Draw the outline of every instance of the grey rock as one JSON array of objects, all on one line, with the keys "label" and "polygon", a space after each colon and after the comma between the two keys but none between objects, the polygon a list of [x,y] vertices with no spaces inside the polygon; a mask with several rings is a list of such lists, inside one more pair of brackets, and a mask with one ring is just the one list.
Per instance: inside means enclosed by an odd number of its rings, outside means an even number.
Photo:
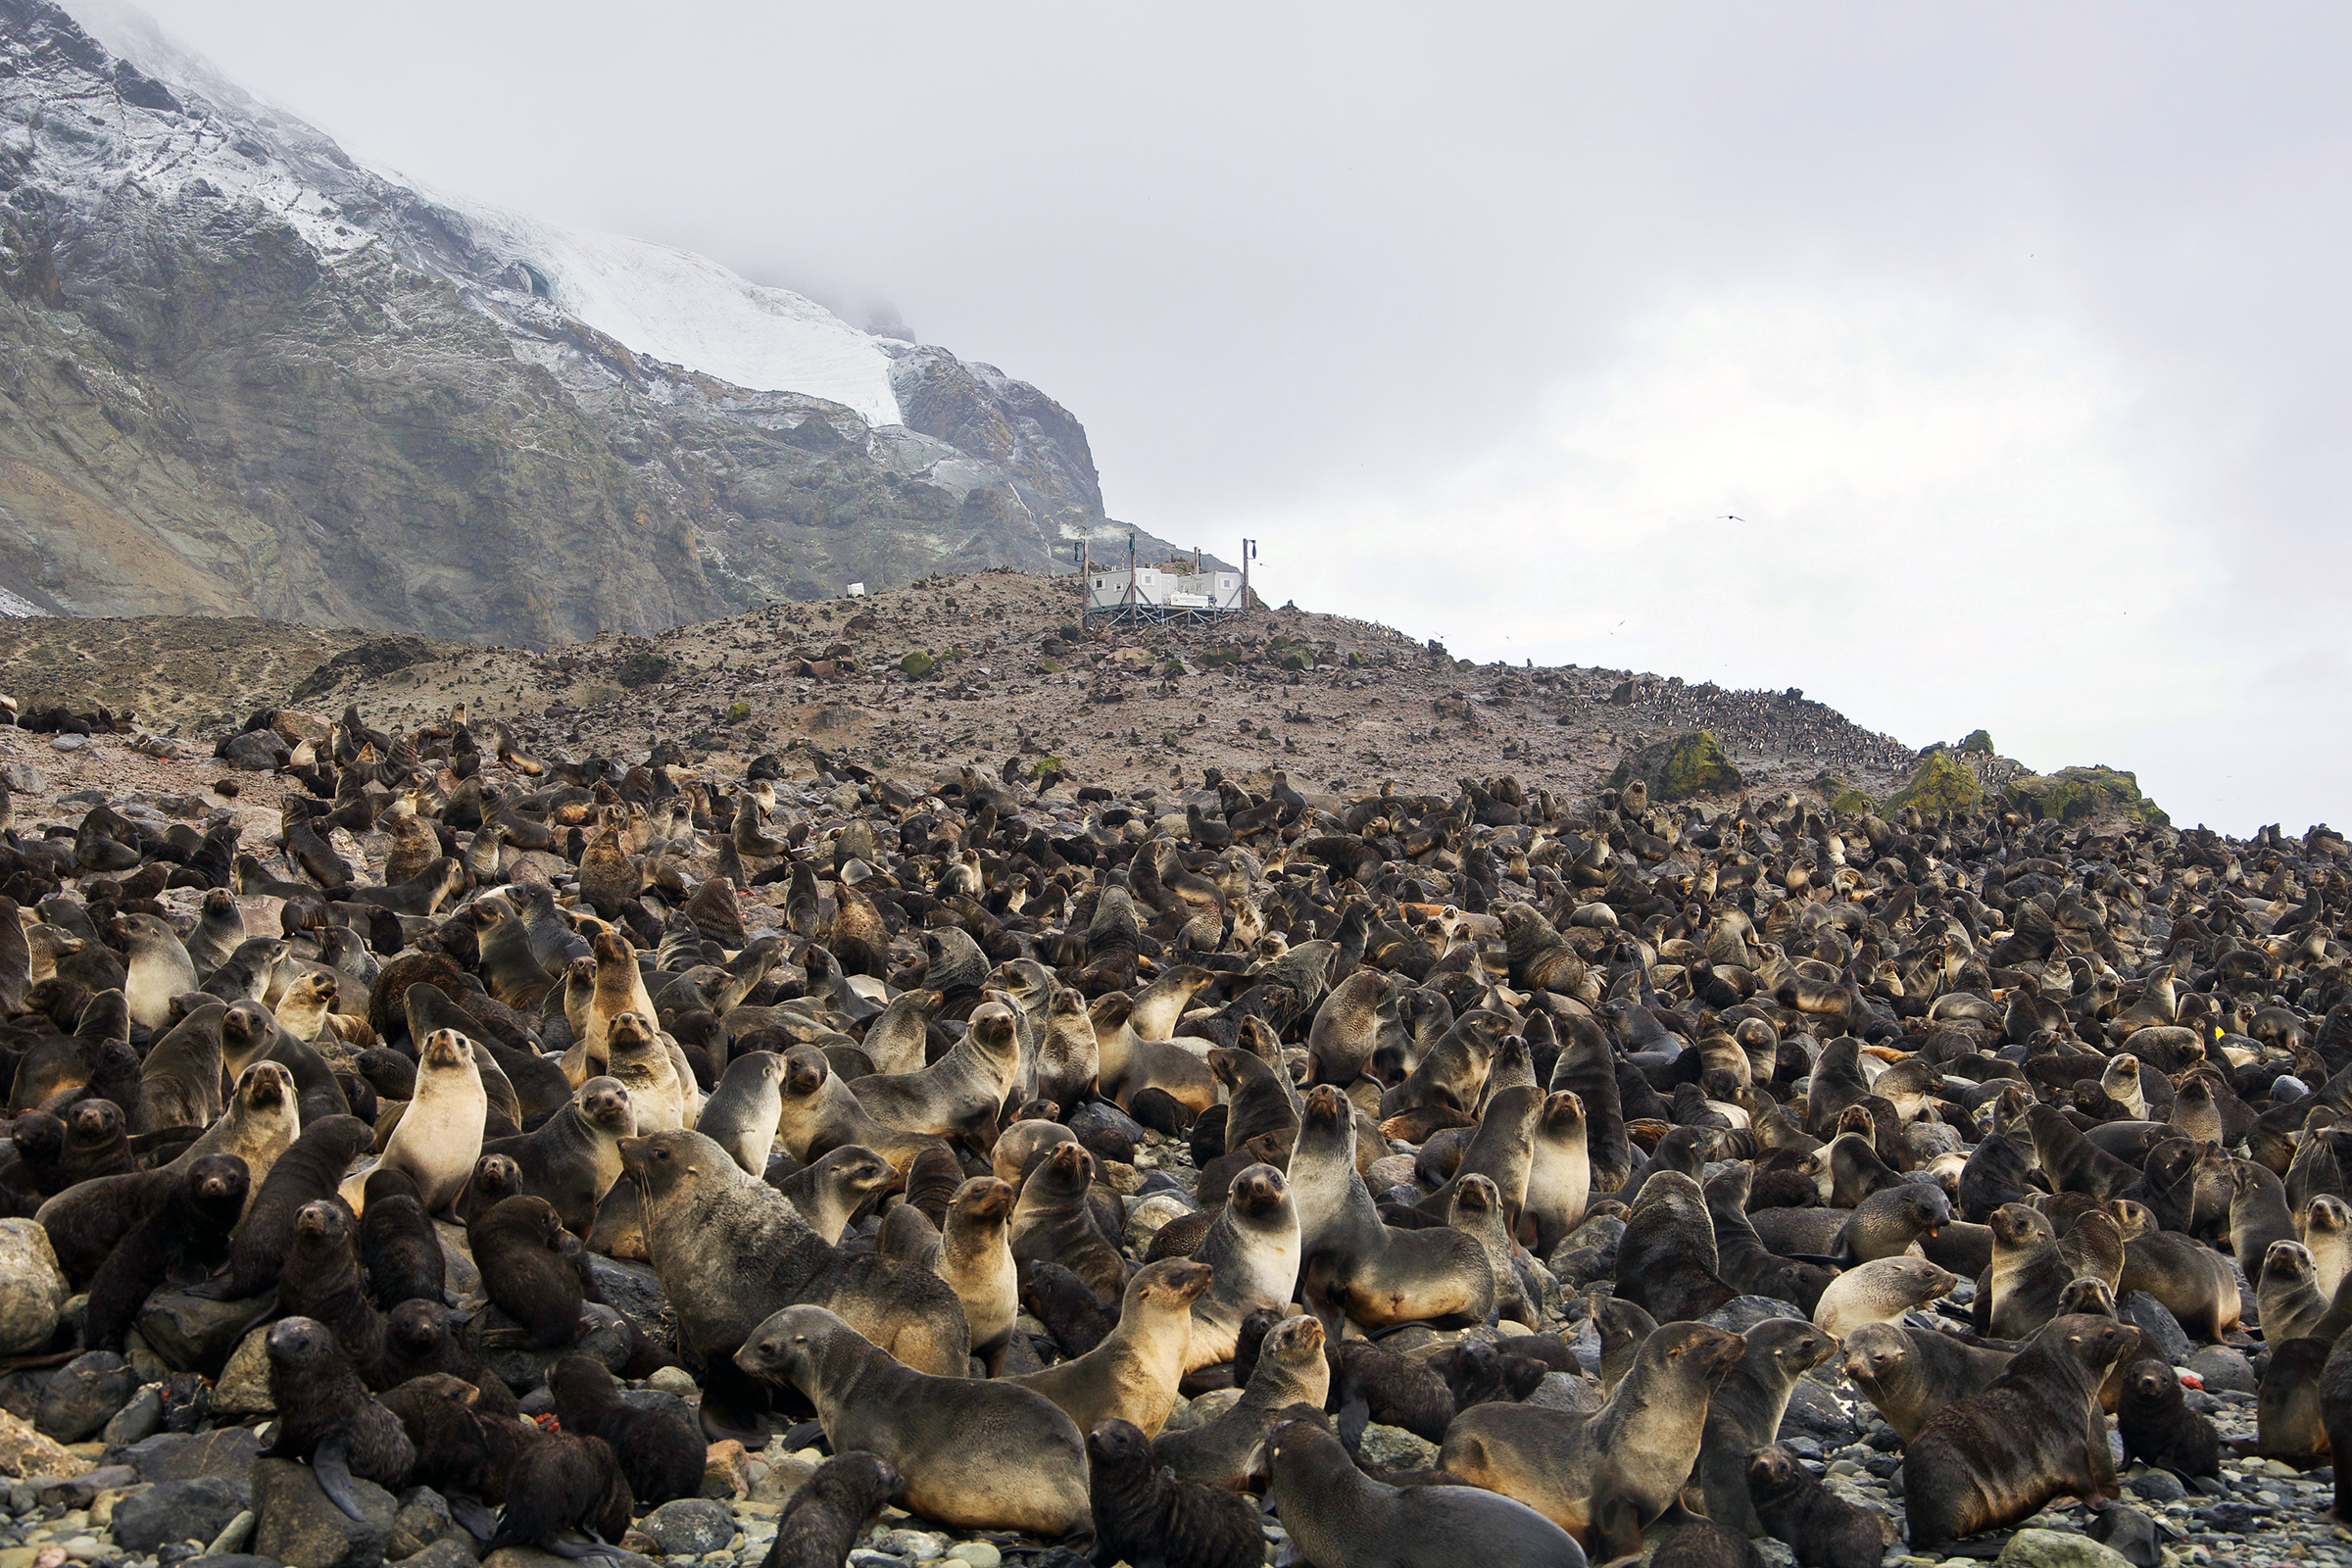
[{"label": "grey rock", "polygon": [[253,1319],[264,1303],[255,1299],[214,1301],[191,1296],[186,1291],[169,1288],[152,1293],[135,1323],[141,1339],[172,1369],[218,1375],[238,1343],[240,1330]]},{"label": "grey rock", "polygon": [[323,1494],[309,1467],[289,1460],[266,1458],[255,1461],[252,1480],[256,1522],[251,1544],[257,1554],[305,1568],[372,1568],[383,1561],[394,1535],[397,1508],[393,1496],[378,1485],[354,1479],[364,1518],[352,1521]]},{"label": "grey rock", "polygon": [[217,745],[215,757],[240,771],[270,772],[287,760],[291,750],[280,736],[270,730],[258,730],[227,737]]},{"label": "grey rock", "polygon": [[2123,1321],[2140,1330],[2154,1349],[2170,1364],[2178,1366],[2185,1362],[2193,1349],[2190,1339],[2174,1314],[2157,1298],[2145,1292],[2131,1292],[2118,1304],[2119,1315]]},{"label": "grey rock", "polygon": [[1534,1406],[1588,1414],[1597,1411],[1605,1401],[1597,1380],[1588,1376],[1552,1372],[1546,1374],[1543,1381],[1522,1402]]},{"label": "grey rock", "polygon": [[[630,1343],[621,1315],[612,1308],[592,1303],[585,1307],[582,1315],[594,1320],[574,1345],[547,1350],[518,1347],[483,1348],[483,1361],[511,1387],[528,1389],[545,1382],[550,1367],[565,1355],[577,1354],[590,1357],[616,1374],[629,1362]],[[483,1313],[480,1324],[484,1331],[520,1327],[502,1311],[492,1306]]]},{"label": "grey rock", "polygon": [[2186,1495],[2186,1488],[2177,1476],[2166,1470],[2150,1468],[2129,1478],[2125,1484],[2134,1494],[2148,1501],[2160,1504],[2183,1499]]},{"label": "grey rock", "polygon": [[252,1486],[246,1481],[227,1477],[210,1476],[163,1482],[122,1498],[116,1505],[112,1531],[118,1543],[134,1553],[153,1553],[165,1544],[189,1540],[209,1544],[241,1512],[252,1505]]},{"label": "grey rock", "polygon": [[2186,1367],[2200,1377],[2208,1389],[2225,1393],[2255,1394],[2259,1385],[2251,1364],[2243,1353],[2228,1347],[2212,1346],[2198,1350],[2186,1359]]},{"label": "grey rock", "polygon": [[1233,1407],[1242,1397],[1243,1391],[1239,1389],[1219,1389],[1206,1392],[1188,1401],[1181,1401],[1171,1411],[1162,1432],[1189,1430],[1204,1424]]},{"label": "grey rock", "polygon": [[201,1554],[184,1560],[179,1568],[282,1568],[273,1559],[245,1553]]},{"label": "grey rock", "polygon": [[251,1330],[230,1354],[214,1388],[212,1402],[215,1413],[230,1417],[271,1412],[275,1407],[268,1385],[267,1325]]},{"label": "grey rock", "polygon": [[[452,1535],[464,1535],[463,1529],[453,1518],[447,1501],[439,1493],[427,1487],[414,1487],[398,1496],[390,1556],[404,1560]],[[468,1536],[464,1557],[469,1562],[476,1554]]]},{"label": "grey rock", "polygon": [[1124,1228],[1124,1239],[1129,1250],[1136,1257],[1144,1255],[1152,1240],[1164,1225],[1193,1211],[1193,1206],[1177,1197],[1163,1194],[1142,1199],[1127,1212]]},{"label": "grey rock", "polygon": [[262,1446],[254,1431],[241,1427],[223,1427],[201,1434],[166,1433],[151,1437],[124,1449],[119,1458],[145,1480],[158,1483],[206,1476],[223,1476],[240,1480],[247,1477]]},{"label": "grey rock", "polygon": [[1781,1428],[1783,1434],[1793,1433],[1813,1438],[1827,1445],[1844,1445],[1856,1441],[1860,1435],[1860,1427],[1841,1403],[1818,1384],[1800,1378],[1793,1389]]},{"label": "grey rock", "polygon": [[160,1430],[164,1413],[161,1388],[154,1384],[148,1384],[137,1391],[130,1399],[105,1426],[101,1436],[110,1446],[122,1446],[144,1440]]},{"label": "grey rock", "polygon": [[1778,1319],[1808,1321],[1807,1315],[1790,1302],[1774,1298],[1755,1296],[1741,1296],[1707,1314],[1700,1321],[1709,1326],[1743,1335],[1766,1321]]},{"label": "grey rock", "polygon": [[1995,1560],[2011,1568],[2132,1568],[2128,1560],[2109,1547],[2086,1537],[2070,1532],[2046,1529],[2024,1529],[2013,1534]]},{"label": "grey rock", "polygon": [[49,788],[48,778],[28,763],[11,762],[0,766],[0,779],[10,791],[21,794],[47,795]]},{"label": "grey rock", "polygon": [[400,1568],[473,1568],[477,1555],[476,1547],[470,1537],[462,1532],[444,1537],[416,1552],[400,1558]]},{"label": "grey rock", "polygon": [[129,1400],[137,1386],[122,1355],[110,1351],[91,1351],[75,1358],[53,1374],[44,1390],[36,1429],[63,1444],[80,1443],[99,1432]]},{"label": "grey rock", "polygon": [[669,1555],[700,1555],[727,1547],[737,1531],[732,1514],[726,1505],[714,1500],[696,1497],[675,1499],[660,1506],[644,1517],[636,1526]]},{"label": "grey rock", "polygon": [[673,1331],[664,1317],[668,1304],[654,1269],[644,1264],[612,1259],[591,1251],[589,1256],[593,1278],[605,1301],[655,1342],[666,1345],[673,1343]]},{"label": "grey rock", "polygon": [[77,752],[90,744],[89,736],[74,733],[59,733],[52,736],[49,744],[53,750],[62,753]]},{"label": "grey rock", "polygon": [[54,1334],[71,1293],[45,1229],[31,1218],[0,1219],[0,1355],[25,1354],[40,1349]]},{"label": "grey rock", "polygon": [[1374,1423],[1364,1429],[1359,1448],[1361,1457],[1392,1469],[1416,1470],[1429,1468],[1436,1463],[1438,1450],[1436,1446],[1407,1430]]}]

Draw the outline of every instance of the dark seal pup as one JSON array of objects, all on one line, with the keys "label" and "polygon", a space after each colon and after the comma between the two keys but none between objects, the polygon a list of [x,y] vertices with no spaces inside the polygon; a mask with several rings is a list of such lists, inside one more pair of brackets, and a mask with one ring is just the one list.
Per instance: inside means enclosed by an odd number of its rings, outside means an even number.
[{"label": "dark seal pup", "polygon": [[1154,1462],[1152,1442],[1131,1422],[1112,1418],[1094,1427],[1087,1437],[1092,1513],[1097,1537],[1093,1560],[1101,1568],[1125,1560],[1134,1568],[1257,1568],[1265,1554],[1255,1507],[1237,1492],[1180,1479]]},{"label": "dark seal pup", "polygon": [[407,1485],[416,1454],[398,1416],[370,1396],[330,1328],[313,1319],[292,1316],[272,1326],[266,1339],[270,1396],[279,1416],[271,1455],[308,1460],[322,1492],[355,1522],[365,1517],[353,1480],[368,1480],[395,1494]]},{"label": "dark seal pup", "polygon": [[1766,1533],[1790,1546],[1801,1568],[1877,1568],[1894,1533],[1888,1516],[1838,1498],[1807,1471],[1788,1448],[1774,1445],[1757,1449],[1746,1461],[1746,1480],[1752,1506]]}]

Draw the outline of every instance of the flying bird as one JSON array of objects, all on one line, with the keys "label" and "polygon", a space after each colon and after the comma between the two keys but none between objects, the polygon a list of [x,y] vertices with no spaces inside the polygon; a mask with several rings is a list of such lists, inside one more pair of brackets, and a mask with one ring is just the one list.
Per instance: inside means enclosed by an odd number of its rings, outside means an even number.
[{"label": "flying bird", "polygon": [[1732,520],[1744,521],[1744,518],[1730,514],[1722,514],[1721,520]]}]

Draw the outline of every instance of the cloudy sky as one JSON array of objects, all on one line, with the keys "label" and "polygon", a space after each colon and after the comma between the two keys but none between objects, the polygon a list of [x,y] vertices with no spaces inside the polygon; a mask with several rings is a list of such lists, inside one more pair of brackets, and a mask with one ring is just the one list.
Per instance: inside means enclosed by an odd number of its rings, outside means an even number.
[{"label": "cloudy sky", "polygon": [[851,313],[892,305],[921,336],[1038,383],[1086,420],[1114,515],[1227,554],[1255,536],[1272,595],[1443,638],[1460,655],[1626,666],[1809,693],[1915,746],[1987,726],[2001,749],[2039,768],[2095,760],[2132,768],[2181,824],[2351,823],[2342,589],[2352,558],[2345,238],[2352,227],[2352,103],[2340,89],[2352,11],[2297,5],[1428,7],[831,6],[420,0],[350,12],[288,0],[145,0],[157,20],[238,80],[337,134],[357,155],[458,194],[686,246]]}]

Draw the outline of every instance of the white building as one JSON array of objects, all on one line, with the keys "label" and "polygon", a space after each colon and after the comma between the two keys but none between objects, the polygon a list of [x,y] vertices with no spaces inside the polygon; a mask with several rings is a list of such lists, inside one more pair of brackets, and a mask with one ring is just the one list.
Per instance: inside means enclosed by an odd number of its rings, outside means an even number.
[{"label": "white building", "polygon": [[1243,609],[1243,574],[1237,569],[1203,569],[1197,571],[1172,571],[1159,566],[1110,567],[1091,564],[1087,572],[1085,608],[1088,612],[1115,611],[1132,606],[1147,609],[1220,612]]}]

